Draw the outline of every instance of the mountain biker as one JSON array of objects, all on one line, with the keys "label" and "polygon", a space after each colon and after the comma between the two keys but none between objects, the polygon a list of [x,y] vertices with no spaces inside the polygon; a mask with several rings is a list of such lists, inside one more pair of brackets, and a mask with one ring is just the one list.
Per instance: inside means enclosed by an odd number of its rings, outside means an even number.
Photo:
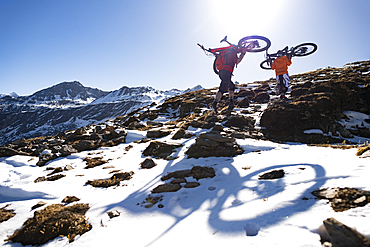
[{"label": "mountain biker", "polygon": [[[209,50],[213,53],[216,52],[220,52],[216,59],[216,67],[219,72],[219,77],[221,80],[218,92],[216,94],[215,99],[212,104],[211,107],[214,112],[217,113],[217,103],[221,98],[223,94],[229,91],[229,106],[228,111],[232,111],[234,107],[234,96],[235,84],[231,80],[232,75],[235,65],[239,64],[242,60],[247,50],[248,49],[244,47],[240,49],[230,45],[231,46],[221,48],[211,49]],[[239,55],[238,57],[238,53],[242,53]]]},{"label": "mountain biker", "polygon": [[284,94],[288,91],[289,83],[288,66],[292,64],[290,55],[286,56],[283,52],[279,50],[277,54],[278,54],[278,57],[272,62],[271,67],[272,70],[275,70],[277,83],[278,93],[280,94],[280,98],[286,98]]}]

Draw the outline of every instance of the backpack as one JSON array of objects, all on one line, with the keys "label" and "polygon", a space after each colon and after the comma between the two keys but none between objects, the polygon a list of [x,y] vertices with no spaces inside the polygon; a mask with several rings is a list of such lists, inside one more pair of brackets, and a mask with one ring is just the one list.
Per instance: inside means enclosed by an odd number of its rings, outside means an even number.
[{"label": "backpack", "polygon": [[233,50],[228,50],[230,49],[222,51],[221,51],[219,55],[216,57],[215,64],[216,68],[220,71],[220,70],[224,69],[228,70],[232,72],[234,68],[234,66],[237,61],[237,53]]}]

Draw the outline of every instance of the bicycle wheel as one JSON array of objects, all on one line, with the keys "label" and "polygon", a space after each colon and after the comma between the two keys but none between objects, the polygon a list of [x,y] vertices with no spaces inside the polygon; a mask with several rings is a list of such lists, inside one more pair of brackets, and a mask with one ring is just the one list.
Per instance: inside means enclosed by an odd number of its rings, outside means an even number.
[{"label": "bicycle wheel", "polygon": [[292,52],[293,56],[305,56],[309,55],[313,53],[317,50],[317,45],[313,43],[303,43],[294,47],[293,51]]},{"label": "bicycle wheel", "polygon": [[261,68],[267,70],[271,70],[271,68],[270,64],[268,60],[264,60],[266,61],[263,61],[260,65]]},{"label": "bicycle wheel", "polygon": [[238,45],[240,47],[245,47],[249,45],[251,43],[255,43],[256,47],[252,49],[247,52],[260,52],[266,50],[271,46],[271,42],[268,38],[261,36],[248,36],[239,40]]}]

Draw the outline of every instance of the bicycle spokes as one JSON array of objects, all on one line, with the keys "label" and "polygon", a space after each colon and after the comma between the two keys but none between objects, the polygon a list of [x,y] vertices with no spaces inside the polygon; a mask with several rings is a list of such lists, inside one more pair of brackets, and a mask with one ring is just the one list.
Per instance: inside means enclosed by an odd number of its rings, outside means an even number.
[{"label": "bicycle spokes", "polygon": [[297,54],[303,54],[307,53],[308,48],[306,47],[301,47],[294,52]]}]

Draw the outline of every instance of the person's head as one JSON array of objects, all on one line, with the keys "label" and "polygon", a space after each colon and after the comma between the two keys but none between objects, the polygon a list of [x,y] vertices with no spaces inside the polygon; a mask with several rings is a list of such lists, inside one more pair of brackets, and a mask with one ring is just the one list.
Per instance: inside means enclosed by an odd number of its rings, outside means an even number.
[{"label": "person's head", "polygon": [[277,53],[277,57],[282,57],[284,54],[280,49]]}]

